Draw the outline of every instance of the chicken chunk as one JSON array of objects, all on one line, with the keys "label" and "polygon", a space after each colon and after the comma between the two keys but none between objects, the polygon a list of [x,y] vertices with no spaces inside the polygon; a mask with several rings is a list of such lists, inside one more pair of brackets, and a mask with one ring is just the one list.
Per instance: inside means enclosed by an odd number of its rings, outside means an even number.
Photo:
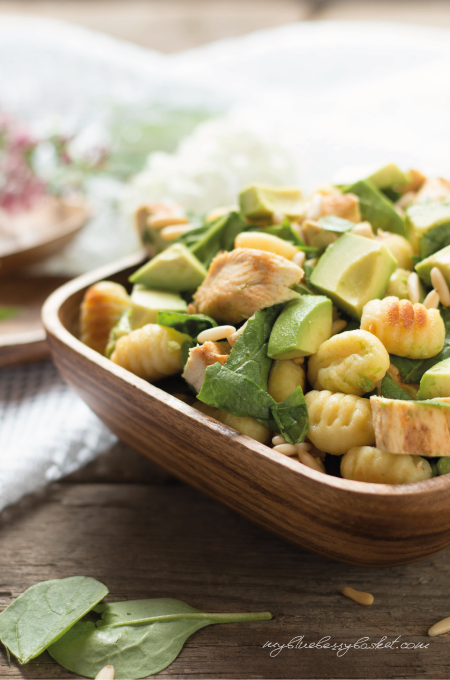
[{"label": "chicken chunk", "polygon": [[227,343],[213,342],[208,341],[201,345],[198,345],[190,350],[189,357],[182,376],[187,382],[193,386],[198,394],[202,386],[204,380],[206,368],[211,365],[217,362],[224,364],[228,358],[229,352],[229,347]]},{"label": "chicken chunk", "polygon": [[439,407],[439,402],[432,406],[429,401],[422,403],[382,398],[373,396],[370,400],[372,409],[373,423],[377,448],[393,453],[427,456],[450,456],[450,444],[449,421],[446,407]]},{"label": "chicken chunk", "polygon": [[442,201],[450,197],[450,182],[442,178],[433,177],[426,180],[417,193],[414,199],[414,204]]},{"label": "chicken chunk", "polygon": [[359,199],[355,194],[347,193],[349,194],[333,195],[328,195],[323,197],[321,213],[321,216],[334,215],[353,222],[357,223],[361,222],[361,215],[359,207]]},{"label": "chicken chunk", "polygon": [[299,297],[298,293],[289,288],[299,282],[303,275],[303,270],[285,258],[269,252],[246,248],[238,248],[230,252],[219,253],[212,262],[206,278],[194,296],[194,303],[189,306],[188,313],[199,312],[211,316],[221,323],[236,324],[251,317],[258,310]]}]

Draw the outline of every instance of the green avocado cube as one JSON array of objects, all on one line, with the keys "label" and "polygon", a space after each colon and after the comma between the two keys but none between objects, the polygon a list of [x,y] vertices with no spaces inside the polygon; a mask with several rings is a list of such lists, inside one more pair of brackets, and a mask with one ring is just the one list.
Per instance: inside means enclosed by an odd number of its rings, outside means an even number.
[{"label": "green avocado cube", "polygon": [[419,400],[425,400],[441,397],[450,397],[450,359],[445,359],[435,365],[424,373],[420,382],[420,388],[416,398]]},{"label": "green avocado cube", "polygon": [[271,331],[268,348],[268,357],[275,359],[290,359],[307,356],[315,353],[323,342],[331,336],[332,318],[332,301],[326,297],[317,295],[302,295],[301,297],[288,303],[277,319]]},{"label": "green avocado cube", "polygon": [[303,212],[302,195],[300,189],[288,187],[269,187],[258,184],[253,184],[242,191],[239,195],[239,203],[241,214],[246,218],[250,220],[264,220],[272,217],[275,212],[290,217],[300,216]]},{"label": "green avocado cube", "polygon": [[426,285],[431,286],[431,271],[435,266],[440,270],[449,286],[450,286],[450,246],[447,246],[418,263],[415,268],[419,276]]},{"label": "green avocado cube", "polygon": [[159,311],[183,312],[187,310],[187,302],[177,293],[145,288],[142,284],[135,284],[131,294],[132,311],[130,317],[130,325],[133,331],[147,324],[156,324]]},{"label": "green avocado cube", "polygon": [[368,181],[360,181],[345,187],[344,193],[351,193],[355,195],[359,198],[359,204],[362,220],[370,222],[375,233],[380,229],[398,234],[402,236],[406,237],[406,231],[404,219],[396,210],[393,203]]},{"label": "green avocado cube", "polygon": [[311,285],[318,290],[330,297],[337,306],[356,319],[360,319],[364,305],[372,299],[382,297],[389,283],[390,277],[396,268],[397,262],[388,249],[378,241],[370,239],[350,233],[346,233],[330,246],[320,258],[310,277]]},{"label": "green avocado cube", "polygon": [[448,224],[450,228],[450,200],[446,201],[414,205],[408,208],[406,212],[407,223],[413,230],[416,236],[420,239],[431,230],[439,226]]},{"label": "green avocado cube", "polygon": [[404,173],[395,163],[389,163],[383,166],[376,165],[362,166],[351,166],[342,168],[335,178],[335,184],[340,185],[346,185],[355,183],[360,180],[368,181],[377,188],[382,189],[387,189],[396,186],[406,185],[410,180],[407,173]]},{"label": "green avocado cube", "polygon": [[175,292],[192,291],[199,287],[207,275],[207,270],[202,264],[190,251],[186,246],[176,243],[157,255],[129,277],[129,282],[142,284],[148,288]]}]

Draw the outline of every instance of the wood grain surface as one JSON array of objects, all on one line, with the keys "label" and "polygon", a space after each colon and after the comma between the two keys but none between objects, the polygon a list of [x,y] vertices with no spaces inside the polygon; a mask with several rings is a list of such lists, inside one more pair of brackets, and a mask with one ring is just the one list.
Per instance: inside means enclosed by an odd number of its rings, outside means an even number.
[{"label": "wood grain surface", "polygon": [[[192,636],[177,660],[157,678],[449,678],[448,636],[428,638],[427,628],[450,613],[447,594],[450,571],[450,551],[412,565],[373,570],[343,565],[318,557],[273,536],[177,480],[120,443],[64,483],[52,485],[2,513],[0,524],[0,608],[6,606],[27,587],[41,580],[83,574],[98,578],[110,588],[109,601],[150,597],[176,597],[204,610],[228,611],[269,610],[275,615],[273,621],[251,624],[212,626]],[[284,649],[272,659],[264,645],[268,641],[284,644],[301,634],[309,644],[330,635],[330,642],[350,644],[365,636],[377,644],[385,635],[391,644],[398,636],[398,649],[349,650],[339,658],[336,651],[315,649]],[[5,655],[0,651],[0,678],[76,678],[57,664],[45,653],[26,666],[8,665]],[[371,592],[376,598],[372,607],[363,607],[343,597],[339,591],[346,585]],[[402,643],[430,645],[418,650],[399,648]]]},{"label": "wood grain surface", "polygon": [[272,532],[307,549],[340,561],[365,566],[386,566],[412,562],[436,553],[450,545],[450,475],[409,485],[381,485],[350,481],[322,474],[247,437],[209,417],[118,366],[80,342],[76,337],[79,308],[85,289],[94,282],[107,278],[123,283],[141,261],[137,255],[82,276],[66,284],[48,299],[43,309],[43,319],[54,360],[64,378],[120,439],[183,480]]}]

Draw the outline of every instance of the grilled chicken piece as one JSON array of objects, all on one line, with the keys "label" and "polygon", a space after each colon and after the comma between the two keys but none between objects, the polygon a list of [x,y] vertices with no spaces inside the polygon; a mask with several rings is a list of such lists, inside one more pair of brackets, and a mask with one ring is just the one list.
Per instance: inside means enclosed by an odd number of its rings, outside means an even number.
[{"label": "grilled chicken piece", "polygon": [[270,252],[246,248],[237,248],[230,252],[219,253],[212,262],[206,278],[194,296],[194,303],[189,306],[188,313],[199,312],[211,316],[221,323],[236,324],[251,317],[258,310],[299,297],[290,287],[301,280],[303,273],[302,269],[285,258]]},{"label": "grilled chicken piece", "polygon": [[323,197],[321,213],[321,216],[335,215],[344,219],[357,223],[361,222],[361,215],[359,207],[359,198],[355,195],[351,193],[346,194],[336,195],[328,195]]},{"label": "grilled chicken piece", "polygon": [[373,423],[377,448],[393,453],[427,456],[450,456],[450,435],[449,431],[450,417],[450,409],[438,406],[442,399],[436,400],[436,405],[431,406],[429,401],[421,403],[398,400],[394,400],[372,396],[370,400],[372,409]]},{"label": "grilled chicken piece", "polygon": [[442,201],[450,197],[450,183],[447,179],[433,177],[426,180],[417,193],[414,199],[414,203],[417,204],[421,203]]},{"label": "grilled chicken piece", "polygon": [[230,348],[228,343],[212,342],[208,341],[201,345],[198,345],[190,350],[189,357],[182,376],[187,382],[193,386],[198,394],[202,386],[204,380],[206,368],[219,361],[223,366],[228,358]]}]

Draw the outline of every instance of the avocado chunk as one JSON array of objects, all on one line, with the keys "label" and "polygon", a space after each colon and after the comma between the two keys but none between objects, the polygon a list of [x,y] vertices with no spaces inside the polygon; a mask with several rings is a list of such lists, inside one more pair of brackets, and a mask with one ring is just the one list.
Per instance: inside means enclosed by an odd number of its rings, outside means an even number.
[{"label": "avocado chunk", "polygon": [[419,204],[411,206],[407,209],[406,214],[408,223],[412,226],[414,232],[419,239],[432,229],[439,226],[450,222],[450,200],[445,201],[425,204]]},{"label": "avocado chunk", "polygon": [[206,277],[207,271],[200,261],[195,257],[185,245],[176,243],[157,255],[129,277],[129,282],[142,284],[148,288],[175,292],[190,291],[197,289]]},{"label": "avocado chunk", "polygon": [[431,286],[431,271],[435,266],[441,271],[448,285],[450,285],[450,245],[433,254],[416,265],[415,269],[422,280],[426,285]]},{"label": "avocado chunk", "polygon": [[421,379],[419,391],[417,395],[417,400],[424,400],[442,397],[450,397],[450,359],[446,359],[436,364],[424,373]]},{"label": "avocado chunk", "polygon": [[359,199],[359,204],[362,221],[369,221],[375,233],[380,229],[398,234],[402,236],[407,237],[404,219],[396,210],[393,203],[368,181],[360,181],[345,187],[343,192],[355,194]]},{"label": "avocado chunk", "polygon": [[360,180],[368,181],[377,188],[382,189],[387,189],[396,186],[407,185],[410,180],[408,174],[400,170],[396,164],[389,163],[383,166],[376,165],[345,167],[341,170],[335,178],[335,184],[340,185],[344,185],[354,183]]},{"label": "avocado chunk", "polygon": [[145,325],[151,323],[157,323],[158,312],[163,311],[182,312],[187,310],[187,304],[178,293],[169,292],[147,288],[141,284],[135,284],[131,294],[132,312],[130,318],[130,325],[133,330],[140,328]]},{"label": "avocado chunk", "polygon": [[269,340],[268,351],[268,357],[279,360],[292,359],[299,357],[308,356],[316,352],[321,344],[331,336],[332,318],[332,301],[326,297],[317,295],[302,295],[299,299],[293,300],[286,305],[273,326]]},{"label": "avocado chunk", "polygon": [[372,299],[382,297],[388,285],[390,278],[396,267],[396,261],[388,249],[381,242],[345,232],[336,242],[329,246],[325,252],[320,258],[310,277],[311,285],[318,290],[330,297],[337,306],[356,319],[360,319],[364,305]]},{"label": "avocado chunk", "polygon": [[246,218],[250,220],[263,220],[270,219],[274,213],[280,213],[289,217],[300,216],[303,212],[302,195],[300,189],[288,187],[269,187],[256,184],[248,187],[239,194],[239,203],[241,214]]},{"label": "avocado chunk", "polygon": [[336,240],[341,234],[351,230],[355,225],[355,223],[337,216],[332,215],[321,217],[318,221],[306,220],[302,223],[302,229],[305,236],[305,239],[309,246],[320,249],[324,249]]}]

